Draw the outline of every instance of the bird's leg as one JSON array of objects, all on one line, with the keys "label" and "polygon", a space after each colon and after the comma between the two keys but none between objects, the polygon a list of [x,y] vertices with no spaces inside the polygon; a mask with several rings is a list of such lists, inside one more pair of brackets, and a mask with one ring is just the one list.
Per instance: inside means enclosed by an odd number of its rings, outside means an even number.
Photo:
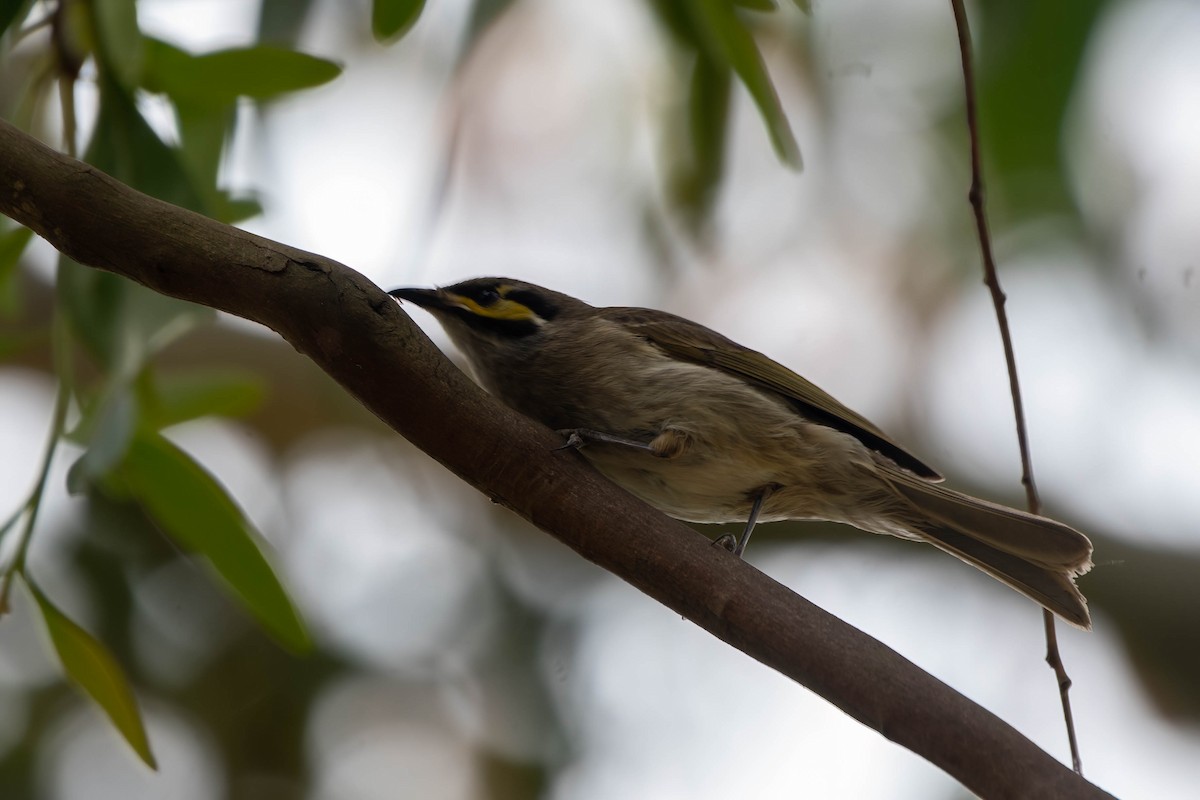
[{"label": "bird's leg", "polygon": [[740,558],[744,552],[766,499],[779,487],[774,484],[768,484],[761,489],[756,496],[746,525],[740,536],[736,538],[731,534],[725,534],[715,540],[712,544],[722,546]]},{"label": "bird's leg", "polygon": [[750,515],[745,528],[740,537],[732,553],[738,557],[742,557],[763,506],[766,500],[773,492],[775,488],[772,484],[763,488],[757,496],[752,507]]},{"label": "bird's leg", "polygon": [[585,428],[574,428],[555,431],[566,438],[566,443],[556,450],[580,449],[588,444],[597,443],[615,444],[641,450],[651,451],[652,447],[648,444],[625,438],[612,434]]},{"label": "bird's leg", "polygon": [[672,429],[664,430],[648,443],[641,442],[616,435],[585,428],[562,429],[556,432],[566,437],[566,443],[559,450],[571,448],[579,449],[590,443],[600,443],[620,445],[634,449],[646,451],[657,457],[670,459],[681,455],[689,446],[689,436],[684,432]]}]

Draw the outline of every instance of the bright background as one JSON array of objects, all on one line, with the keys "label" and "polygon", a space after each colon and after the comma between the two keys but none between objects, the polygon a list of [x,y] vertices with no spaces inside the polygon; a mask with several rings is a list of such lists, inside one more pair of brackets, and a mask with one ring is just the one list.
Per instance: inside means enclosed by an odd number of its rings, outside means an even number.
[{"label": "bright background", "polygon": [[[59,458],[32,559],[45,589],[115,650],[136,684],[162,771],[149,774],[96,710],[65,687],[21,596],[0,627],[0,785],[35,798],[554,798],[959,798],[966,792],[941,772],[683,620],[488,502],[356,407],[270,331],[228,317],[168,350],[166,365],[231,364],[260,374],[267,396],[249,417],[187,423],[169,434],[220,478],[271,542],[283,578],[318,637],[318,655],[298,661],[265,639],[195,562],[177,556],[113,577],[141,540],[99,534],[136,525],[129,511],[68,498],[62,483],[73,452]],[[966,490],[1020,505],[1019,468],[1003,359],[969,216],[959,60],[950,6],[940,0],[814,2],[811,16],[786,3],[754,28],[804,156],[804,171],[791,173],[776,160],[756,110],[736,83],[725,179],[708,225],[696,235],[664,199],[686,79],[644,2],[523,0],[502,11],[464,60],[459,55],[473,2],[433,0],[404,41],[386,48],[370,39],[368,3],[315,2],[299,47],[345,64],[334,83],[263,107],[244,106],[225,170],[228,185],[257,191],[266,211],[245,228],[347,263],[386,288],[500,273],[542,283],[601,305],[650,305],[694,318],[796,369],[904,441]],[[1028,411],[1035,470],[1047,512],[1094,535],[1097,569],[1079,583],[1092,602],[1094,632],[1059,627],[1087,778],[1120,797],[1194,797],[1200,740],[1200,308],[1200,5],[1184,0],[1047,3],[1030,0],[975,5],[993,229]],[[1061,760],[1069,760],[1054,681],[1044,662],[1040,610],[997,583],[932,550],[832,526],[779,524],[757,533],[749,561],[989,708]],[[28,356],[0,367],[0,511],[19,504],[33,479],[54,396],[46,360]],[[258,4],[232,0],[143,0],[141,27],[196,52],[253,41]],[[45,306],[53,255],[43,246],[27,258],[28,315]],[[437,343],[450,348],[435,324],[413,312]]]}]

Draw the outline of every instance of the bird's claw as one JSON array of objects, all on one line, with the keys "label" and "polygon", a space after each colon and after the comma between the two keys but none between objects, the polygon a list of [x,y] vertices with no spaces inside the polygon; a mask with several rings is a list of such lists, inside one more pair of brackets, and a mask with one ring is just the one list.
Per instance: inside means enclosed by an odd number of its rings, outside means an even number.
[{"label": "bird's claw", "polygon": [[720,536],[712,541],[712,546],[718,546],[723,548],[732,553],[735,551],[738,540],[736,536],[727,533]]},{"label": "bird's claw", "polygon": [[554,452],[570,449],[579,450],[587,443],[577,430],[567,429],[556,431],[558,434],[566,437],[566,442],[559,447],[553,449]]}]

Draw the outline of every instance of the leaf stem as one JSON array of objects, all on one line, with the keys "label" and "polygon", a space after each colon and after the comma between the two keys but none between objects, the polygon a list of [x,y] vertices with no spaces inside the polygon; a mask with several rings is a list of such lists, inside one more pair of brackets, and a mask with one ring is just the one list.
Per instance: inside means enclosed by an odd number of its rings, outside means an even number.
[{"label": "leaf stem", "polygon": [[24,523],[13,559],[0,579],[0,613],[6,612],[9,607],[8,599],[13,575],[23,573],[29,546],[44,496],[52,461],[63,432],[68,405],[69,393],[65,381],[60,380],[56,396],[50,431],[37,481],[31,494],[22,507],[13,518],[14,521],[22,513],[26,514]]},{"label": "leaf stem", "polygon": [[8,600],[13,574],[23,574],[29,545],[46,488],[49,472],[57,446],[64,433],[67,412],[73,384],[69,332],[65,316],[57,311],[52,318],[52,340],[53,362],[58,378],[58,385],[48,440],[36,484],[26,500],[0,529],[0,542],[20,517],[25,514],[25,521],[13,559],[0,575],[0,616],[9,610]]}]

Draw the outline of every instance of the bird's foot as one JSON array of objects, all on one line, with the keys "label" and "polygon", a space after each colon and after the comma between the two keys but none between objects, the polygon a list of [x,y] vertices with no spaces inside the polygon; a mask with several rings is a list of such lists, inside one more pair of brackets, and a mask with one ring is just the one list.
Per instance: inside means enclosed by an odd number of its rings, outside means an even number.
[{"label": "bird's foot", "polygon": [[756,491],[749,518],[740,536],[736,537],[731,534],[725,534],[713,541],[714,545],[719,544],[739,558],[742,557],[751,535],[756,525],[760,513],[766,500],[777,490],[783,487],[777,484],[769,484]]},{"label": "bird's foot", "polygon": [[738,537],[727,533],[718,537],[711,542],[711,546],[720,547],[730,552],[734,552],[738,541]]}]

